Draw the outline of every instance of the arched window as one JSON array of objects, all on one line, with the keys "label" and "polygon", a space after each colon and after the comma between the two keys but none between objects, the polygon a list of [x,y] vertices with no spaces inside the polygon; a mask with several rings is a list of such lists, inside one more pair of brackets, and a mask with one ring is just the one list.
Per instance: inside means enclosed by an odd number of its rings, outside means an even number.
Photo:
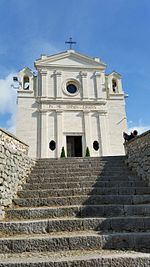
[{"label": "arched window", "polygon": [[25,90],[29,90],[29,77],[28,76],[24,76],[23,81],[23,89]]},{"label": "arched window", "polygon": [[112,89],[114,93],[117,93],[117,82],[114,78],[112,81]]}]

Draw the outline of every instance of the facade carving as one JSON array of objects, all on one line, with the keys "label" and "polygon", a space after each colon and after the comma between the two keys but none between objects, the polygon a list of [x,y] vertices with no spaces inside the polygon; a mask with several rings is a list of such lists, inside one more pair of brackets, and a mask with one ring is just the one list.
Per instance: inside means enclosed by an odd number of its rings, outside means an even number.
[{"label": "facade carving", "polygon": [[[17,123],[17,136],[22,140],[29,145],[29,155],[35,157],[41,158],[48,157],[53,158],[60,157],[62,147],[64,147],[68,156],[78,157],[85,156],[86,147],[90,148],[90,155],[94,157],[112,155],[120,155],[124,154],[122,132],[126,130],[126,119],[124,94],[122,87],[121,77],[118,73],[114,72],[108,75],[105,74],[106,65],[100,60],[86,56],[72,50],[49,56],[43,56],[35,62],[35,67],[37,72],[37,76],[28,68],[23,69],[18,75],[19,81]],[[52,140],[56,143],[55,149],[51,149],[49,144]],[[23,81],[27,81],[26,86],[23,86]],[[95,141],[97,146],[92,145]]]}]

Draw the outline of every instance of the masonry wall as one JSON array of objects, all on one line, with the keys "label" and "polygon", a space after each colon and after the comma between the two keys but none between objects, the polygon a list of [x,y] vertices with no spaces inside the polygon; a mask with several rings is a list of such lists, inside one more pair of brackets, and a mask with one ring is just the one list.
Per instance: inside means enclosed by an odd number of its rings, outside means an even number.
[{"label": "masonry wall", "polygon": [[125,142],[125,147],[127,158],[127,163],[130,168],[138,174],[142,179],[150,181],[150,130],[148,131],[126,143]]},{"label": "masonry wall", "polygon": [[22,184],[26,182],[26,179],[29,174],[31,170],[32,166],[34,166],[34,161],[30,158],[28,156],[28,146],[11,134],[1,129],[0,130],[0,206],[10,206],[17,193],[18,189],[20,189],[22,185]]}]

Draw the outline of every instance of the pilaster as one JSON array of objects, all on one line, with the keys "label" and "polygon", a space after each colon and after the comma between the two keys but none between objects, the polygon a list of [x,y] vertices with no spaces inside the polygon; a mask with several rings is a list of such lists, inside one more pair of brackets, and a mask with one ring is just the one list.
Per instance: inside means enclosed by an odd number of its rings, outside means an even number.
[{"label": "pilaster", "polygon": [[103,98],[102,85],[101,77],[101,73],[97,71],[95,73],[95,79],[96,87],[97,99],[99,99]]},{"label": "pilaster", "polygon": [[47,96],[51,98],[54,98],[55,96],[55,80],[54,76],[55,76],[53,73],[53,71],[48,71],[48,82],[47,80],[48,88],[48,92]]},{"label": "pilaster", "polygon": [[87,146],[88,148],[89,146],[89,150],[92,151],[91,148],[92,150],[91,141],[91,120],[90,111],[84,111],[84,125],[85,141],[85,150]]},{"label": "pilaster", "polygon": [[48,113],[46,112],[41,112],[41,158],[49,157],[48,156],[49,143],[48,140]]},{"label": "pilaster", "polygon": [[58,158],[60,157],[61,151],[63,144],[63,111],[57,110],[56,111],[56,126],[57,124],[56,131],[56,139],[57,137],[56,147],[57,151],[56,152]]},{"label": "pilaster", "polygon": [[46,70],[42,70],[40,71],[41,79],[41,96],[43,97],[47,97],[47,71]]},{"label": "pilaster", "polygon": [[110,155],[110,147],[109,136],[109,132],[108,121],[107,114],[99,112],[98,113],[99,122],[100,130],[101,144],[102,156],[105,156]]},{"label": "pilaster", "polygon": [[88,99],[89,95],[88,95],[87,80],[87,73],[85,72],[80,72],[81,81],[82,87],[83,97],[84,99]]},{"label": "pilaster", "polygon": [[55,86],[56,98],[62,98],[62,94],[61,83],[61,79],[62,73],[59,71],[54,71]]}]

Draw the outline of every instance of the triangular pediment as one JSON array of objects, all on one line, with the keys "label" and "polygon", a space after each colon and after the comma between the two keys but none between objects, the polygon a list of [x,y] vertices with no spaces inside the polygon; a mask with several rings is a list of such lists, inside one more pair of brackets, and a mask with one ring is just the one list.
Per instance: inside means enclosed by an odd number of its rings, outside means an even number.
[{"label": "triangular pediment", "polygon": [[121,77],[121,76],[118,72],[114,71],[112,72],[107,76],[112,77],[114,77],[120,79]]},{"label": "triangular pediment", "polygon": [[96,58],[93,58],[83,55],[72,50],[68,50],[68,51],[54,55],[50,56],[42,56],[39,60],[35,61],[35,66],[38,67],[45,67],[43,66],[50,67],[57,67],[82,68],[92,68],[105,69],[106,67],[106,66],[103,62]]},{"label": "triangular pediment", "polygon": [[22,70],[20,70],[19,74],[22,76],[26,75],[30,77],[31,76],[33,76],[33,74],[31,69],[27,67],[23,68]]}]

